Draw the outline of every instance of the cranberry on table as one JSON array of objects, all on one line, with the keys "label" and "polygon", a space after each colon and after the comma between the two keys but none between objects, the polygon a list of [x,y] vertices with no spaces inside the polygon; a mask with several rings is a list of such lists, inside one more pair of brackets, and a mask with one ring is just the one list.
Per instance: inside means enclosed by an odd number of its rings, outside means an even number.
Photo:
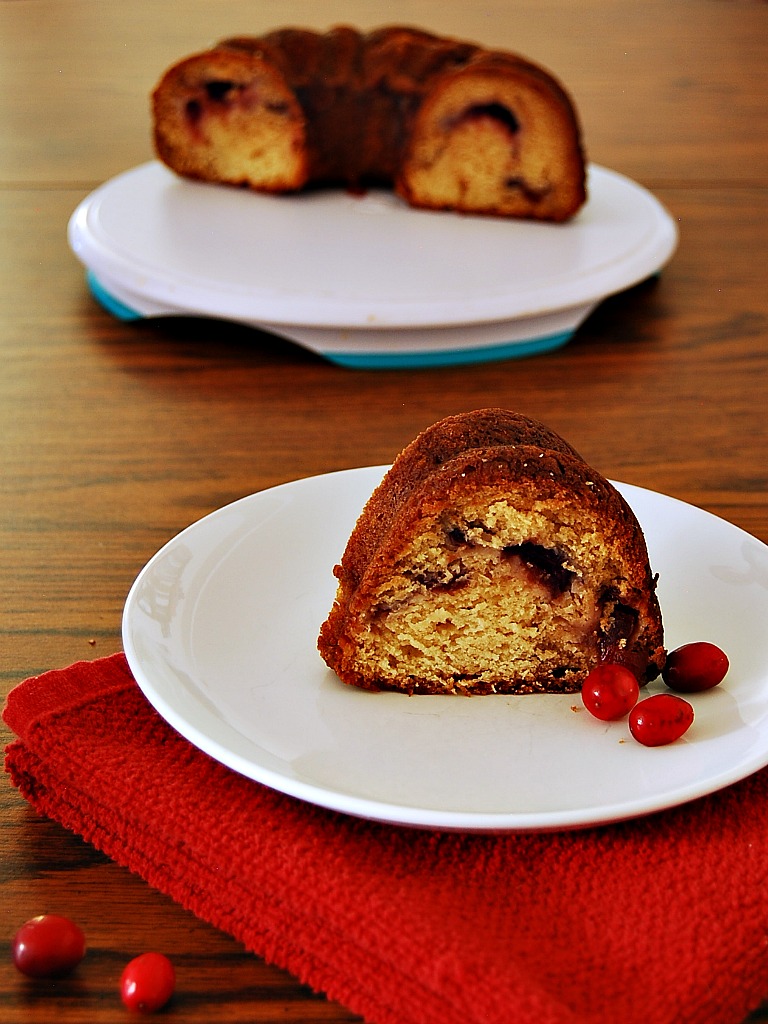
[{"label": "cranberry on table", "polygon": [[687,693],[701,692],[717,686],[725,676],[729,668],[729,660],[725,653],[713,643],[699,641],[686,644],[674,650],[668,655],[662,674],[663,681],[672,689],[678,692]]},{"label": "cranberry on table", "polygon": [[175,989],[175,971],[170,961],[165,955],[154,952],[148,952],[138,956],[129,962],[121,975],[120,992],[122,1001],[128,1009],[142,1013],[151,1013],[161,1009],[170,999]]},{"label": "cranberry on table", "polygon": [[81,929],[67,917],[53,914],[45,914],[32,918],[19,928],[12,941],[12,955],[14,963],[19,971],[30,977],[60,977],[72,971],[83,958],[86,948],[85,938]]},{"label": "cranberry on table", "polygon": [[629,715],[629,730],[633,737],[642,744],[649,747],[667,745],[682,737],[690,727],[694,719],[694,710],[690,703],[682,698],[670,693],[658,693],[641,701],[634,706]]},{"label": "cranberry on table", "polygon": [[625,667],[615,663],[605,662],[598,665],[589,672],[582,687],[581,694],[584,705],[593,716],[603,721],[612,721],[625,717],[636,704],[639,694],[639,684],[633,673]]}]

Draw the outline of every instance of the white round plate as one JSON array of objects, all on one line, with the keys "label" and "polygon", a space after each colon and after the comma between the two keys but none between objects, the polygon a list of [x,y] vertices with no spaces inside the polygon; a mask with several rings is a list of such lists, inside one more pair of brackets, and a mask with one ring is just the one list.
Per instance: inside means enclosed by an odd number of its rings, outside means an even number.
[{"label": "white round plate", "polygon": [[721,645],[731,658],[731,671],[719,688],[692,697],[697,719],[686,737],[665,748],[645,748],[629,738],[626,722],[602,723],[581,710],[579,697],[555,695],[460,697],[371,693],[344,686],[319,658],[315,640],[336,593],[332,572],[363,504],[384,471],[380,466],[299,480],[238,500],[192,525],[163,547],[140,573],[127,599],[123,627],[124,650],[138,684],[162,717],[198,748],[245,776],[311,803],[370,819],[406,825],[459,830],[548,830],[594,825],[649,813],[711,793],[768,764],[768,547],[731,524],[678,500],[628,485],[618,485],[643,524],[659,586],[669,648],[702,638]]},{"label": "white round plate", "polygon": [[413,210],[391,192],[374,190],[358,197],[338,188],[279,197],[181,179],[155,161],[116,176],[89,195],[74,212],[68,225],[71,248],[86,267],[93,292],[114,314],[126,318],[180,314],[202,315],[239,321],[285,336],[340,364],[367,367],[427,365],[504,358],[563,345],[598,302],[655,274],[670,258],[677,244],[676,224],[654,196],[627,178],[598,166],[589,167],[589,200],[573,220],[564,225]]}]

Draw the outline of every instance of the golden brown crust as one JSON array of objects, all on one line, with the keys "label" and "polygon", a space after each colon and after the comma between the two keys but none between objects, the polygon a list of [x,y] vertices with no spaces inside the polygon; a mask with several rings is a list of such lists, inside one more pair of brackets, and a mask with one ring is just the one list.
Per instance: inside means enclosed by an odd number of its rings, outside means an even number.
[{"label": "golden brown crust", "polygon": [[[336,600],[317,641],[322,656],[344,682],[372,690],[389,688],[422,693],[572,691],[579,688],[588,669],[600,659],[627,664],[643,682],[659,673],[664,661],[662,619],[642,532],[627,502],[605,478],[587,465],[569,444],[545,426],[504,410],[490,409],[448,418],[430,427],[401,453],[363,510],[335,572],[339,582]],[[507,660],[500,670],[470,662],[495,644],[492,634],[506,615],[504,630],[518,630],[508,617],[518,612],[505,593],[496,612],[489,612],[488,640],[475,639],[469,662],[449,646],[460,646],[463,634],[473,631],[477,605],[490,605],[494,587],[521,590],[521,603],[534,593],[533,617],[524,626],[539,639],[515,645],[505,642],[488,660]],[[417,616],[429,617],[452,638],[442,659],[431,650],[414,657],[408,652],[431,642],[429,630],[420,633]],[[376,636],[383,628],[410,637],[399,656],[391,636],[388,658],[379,657]],[[537,657],[536,642],[551,649],[552,657]],[[516,671],[512,650],[524,669]],[[558,629],[566,639],[560,652]]]},{"label": "golden brown crust", "polygon": [[[154,136],[157,155],[179,174],[271,191],[293,191],[311,184],[392,185],[411,205],[564,221],[575,213],[586,198],[584,159],[575,108],[563,86],[542,68],[514,54],[487,51],[472,43],[441,37],[411,27],[390,26],[364,34],[348,26],[338,26],[325,34],[287,27],[256,37],[233,37],[177,63],[165,73],[153,93]],[[270,146],[278,149],[277,159],[269,155]]]}]

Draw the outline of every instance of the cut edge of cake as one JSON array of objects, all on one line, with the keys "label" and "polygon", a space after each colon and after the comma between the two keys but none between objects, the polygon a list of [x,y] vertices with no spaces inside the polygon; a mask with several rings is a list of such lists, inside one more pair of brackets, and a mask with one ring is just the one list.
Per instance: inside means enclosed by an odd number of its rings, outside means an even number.
[{"label": "cut edge of cake", "polygon": [[435,423],[401,453],[363,510],[335,572],[339,584],[334,604],[317,640],[321,655],[343,682],[369,690],[393,689],[409,693],[501,693],[578,692],[589,669],[602,660],[627,665],[643,684],[659,674],[665,659],[662,618],[643,533],[629,505],[614,486],[586,463],[563,439],[536,422],[502,410],[482,410]]}]

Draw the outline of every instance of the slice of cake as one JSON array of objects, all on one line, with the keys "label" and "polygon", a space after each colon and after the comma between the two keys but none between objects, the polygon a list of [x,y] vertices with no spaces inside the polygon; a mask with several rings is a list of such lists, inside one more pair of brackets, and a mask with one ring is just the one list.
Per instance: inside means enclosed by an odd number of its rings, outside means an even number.
[{"label": "slice of cake", "polygon": [[661,615],[643,533],[632,510],[613,485],[587,464],[567,442],[542,424],[503,409],[487,409],[445,418],[424,431],[398,457],[360,515],[335,574],[339,582],[336,599],[317,641],[320,654],[343,682],[366,689],[431,694],[576,692],[593,665],[606,660],[628,666],[643,684],[660,673],[665,656]]}]

